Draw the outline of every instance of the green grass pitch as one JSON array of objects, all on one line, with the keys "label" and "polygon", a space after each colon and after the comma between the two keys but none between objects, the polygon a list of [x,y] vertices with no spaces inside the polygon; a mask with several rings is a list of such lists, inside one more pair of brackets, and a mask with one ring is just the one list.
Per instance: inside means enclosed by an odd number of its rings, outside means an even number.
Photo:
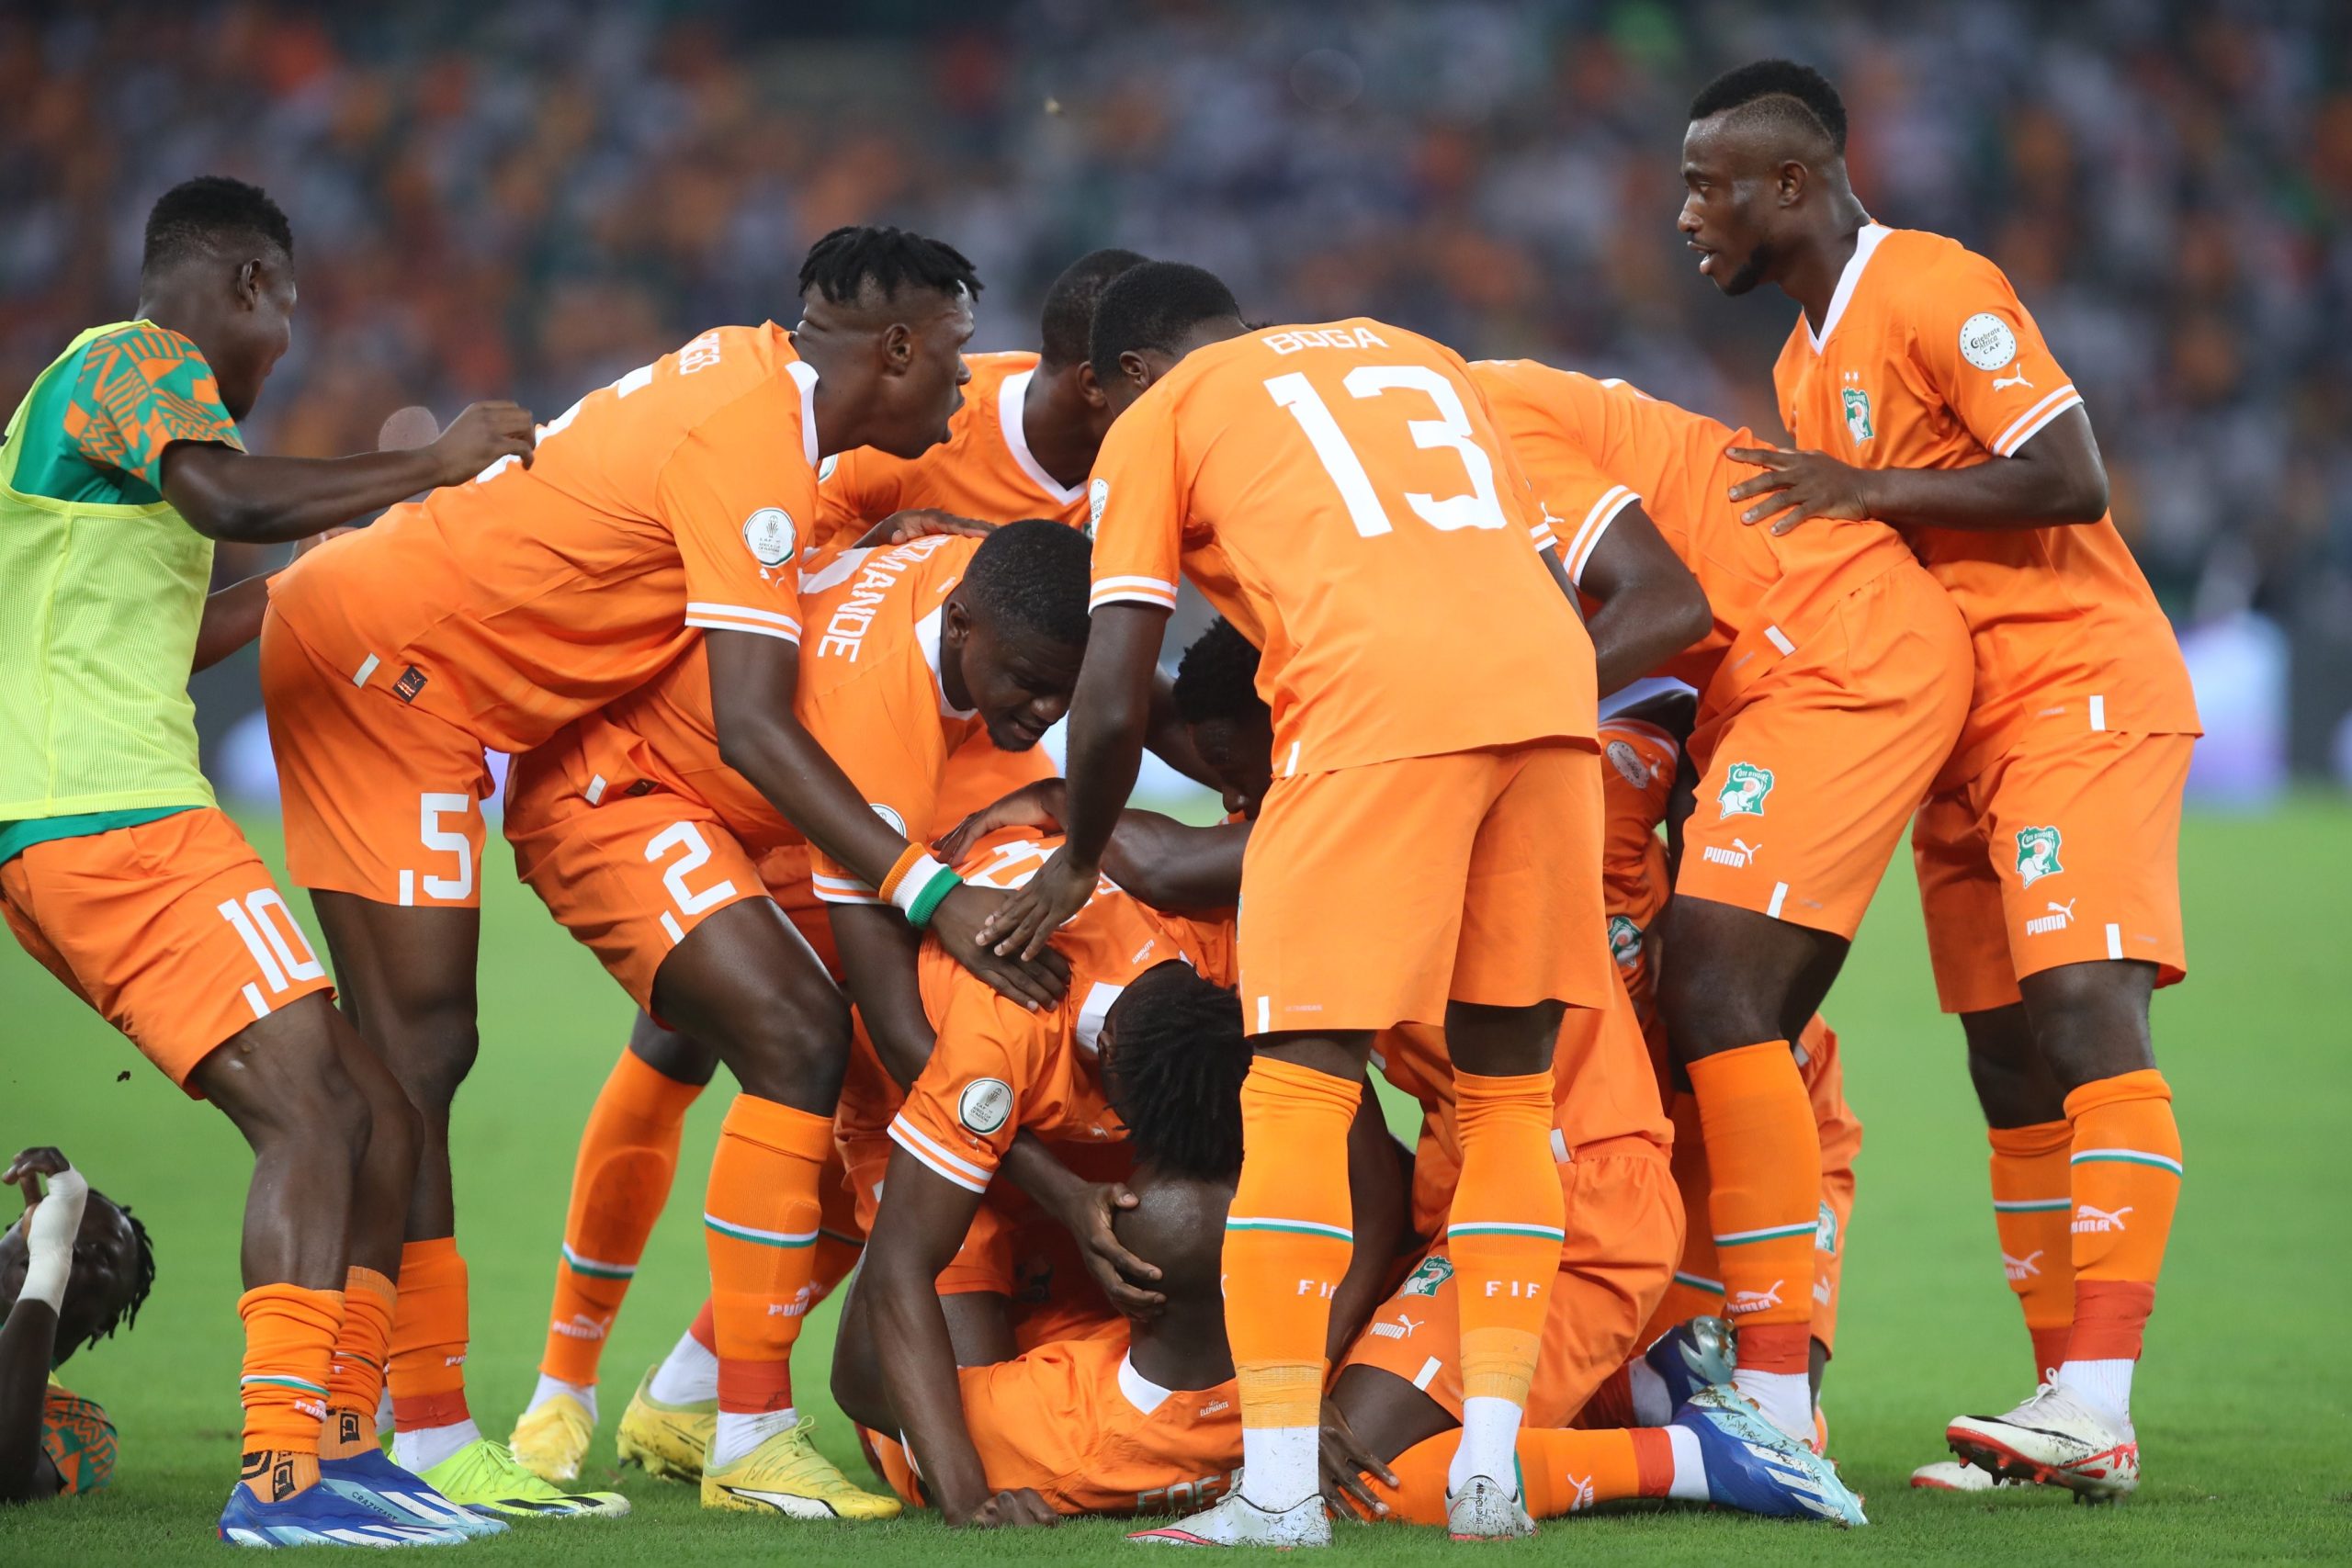
[{"label": "green grass pitch", "polygon": [[[1628,1561],[2059,1562],[2352,1560],[2351,1382],[2340,1324],[2352,1270],[2352,1186],[2336,1155],[2351,1138],[2352,807],[2310,799],[2262,818],[2192,817],[2181,848],[2194,976],[2156,1002],[2160,1056],[2178,1096],[2188,1177],[2136,1403],[2148,1479],[2130,1504],[2099,1511],[2070,1506],[2063,1494],[1914,1495],[1904,1483],[1912,1465],[1939,1456],[1941,1423],[1954,1413],[2001,1408],[2030,1390],[2026,1337],[1999,1270],[1985,1186],[1985,1153],[1955,1027],[1936,1013],[1906,864],[1895,867],[1827,1011],[1847,1043],[1849,1091],[1867,1123],[1840,1353],[1826,1383],[1835,1453],[1869,1499],[1874,1527],[1852,1535],[1712,1515],[1643,1515],[1551,1522],[1535,1541],[1495,1551]],[[236,1465],[236,1227],[247,1156],[226,1121],[183,1098],[12,946],[0,955],[0,1145],[58,1143],[152,1226],[161,1278],[138,1330],[74,1361],[70,1382],[107,1404],[120,1428],[122,1469],[115,1488],[85,1500],[0,1513],[0,1564],[151,1564],[214,1556],[211,1526]],[[509,877],[493,845],[486,903],[481,1058],[457,1111],[459,1230],[474,1281],[470,1396],[484,1431],[504,1437],[535,1376],[575,1137],[628,1026],[627,1001]],[[584,1482],[627,1491],[637,1509],[626,1521],[541,1525],[457,1549],[483,1562],[906,1563],[1108,1560],[1122,1551],[1115,1523],[1072,1524],[1052,1532],[947,1537],[933,1518],[858,1529],[702,1514],[690,1492],[614,1469],[610,1428],[638,1374],[676,1337],[705,1287],[700,1237],[690,1217],[724,1096],[713,1094],[695,1112],[676,1199],[656,1235],[605,1361],[605,1420]],[[831,1335],[830,1308],[802,1340],[801,1402],[820,1412],[827,1450],[862,1474],[849,1434],[822,1394]],[[1379,1563],[1427,1561],[1450,1548],[1436,1532],[1388,1527],[1343,1530],[1340,1551]]]}]

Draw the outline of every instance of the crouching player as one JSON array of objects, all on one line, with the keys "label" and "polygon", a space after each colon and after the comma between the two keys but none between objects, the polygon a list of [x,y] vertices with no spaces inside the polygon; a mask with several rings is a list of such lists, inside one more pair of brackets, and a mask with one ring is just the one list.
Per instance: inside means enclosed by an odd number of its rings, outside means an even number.
[{"label": "crouching player", "polygon": [[[1241,1454],[1241,1425],[1221,1287],[1222,1223],[1240,1170],[1240,1089],[1251,1059],[1236,996],[1172,955],[1154,962],[1110,1001],[1096,1039],[1102,1089],[1134,1147],[1133,1204],[1113,1220],[1122,1243],[1148,1265],[1165,1303],[1151,1314],[988,1364],[953,1368],[933,1280],[981,1206],[977,1181],[945,1176],[946,1161],[981,1162],[1007,1140],[973,1135],[965,1111],[990,1094],[979,1081],[927,1070],[910,1097],[859,1292],[850,1306],[836,1369],[836,1395],[866,1426],[904,1438],[876,1444],[886,1475],[909,1502],[933,1501],[952,1523],[983,1526],[1051,1523],[1058,1515],[1148,1513],[1190,1508],[1224,1494]],[[1394,1152],[1367,1096],[1351,1129],[1350,1159],[1359,1248],[1332,1300],[1335,1348],[1365,1314],[1403,1231],[1403,1190]],[[1133,904],[1114,893],[1088,907],[1057,938],[1068,942],[1110,904]],[[1042,1079],[1017,1097],[1034,1116],[1052,1096]],[[1158,1534],[1182,1543],[1187,1533],[1174,1527]]]},{"label": "crouching player", "polygon": [[[522,876],[646,1010],[717,1048],[744,1090],[729,1111],[710,1178],[704,1222],[711,1260],[718,1409],[701,1484],[705,1506],[826,1517],[889,1517],[897,1505],[856,1489],[817,1452],[791,1399],[790,1354],[809,1301],[836,1104],[851,1041],[848,1003],[766,887],[758,859],[800,836],[721,755],[704,654],[696,648],[655,681],[575,724],[517,762],[508,828]],[[1071,530],[1043,522],[1001,529],[984,540],[932,536],[894,550],[857,554],[805,588],[813,640],[794,702],[800,724],[889,827],[929,822],[947,758],[984,728],[1008,750],[1032,746],[1065,708],[1085,637],[1086,542]],[[867,887],[818,845],[808,858],[810,884],[828,911],[854,990],[911,991],[918,929],[949,897],[982,896],[910,844],[881,888]],[[1050,968],[989,965],[1039,1004],[1057,998]]]}]

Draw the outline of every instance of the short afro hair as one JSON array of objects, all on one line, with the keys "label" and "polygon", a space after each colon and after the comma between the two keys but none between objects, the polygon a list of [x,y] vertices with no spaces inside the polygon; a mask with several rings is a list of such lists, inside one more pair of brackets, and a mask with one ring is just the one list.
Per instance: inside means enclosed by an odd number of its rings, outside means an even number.
[{"label": "short afro hair", "polygon": [[828,301],[838,304],[855,300],[870,283],[884,300],[895,301],[903,290],[919,290],[954,297],[977,298],[982,288],[972,264],[961,254],[943,242],[890,226],[842,226],[821,237],[809,250],[798,274],[798,289],[804,297],[813,288]]},{"label": "short afro hair", "polygon": [[226,176],[202,175],[168,189],[152,208],[145,226],[141,274],[151,276],[190,258],[210,253],[225,245],[273,247],[289,262],[295,251],[288,216],[260,187]]},{"label": "short afro hair", "polygon": [[1787,122],[1792,129],[1825,137],[1836,153],[1842,157],[1847,147],[1848,123],[1845,107],[1836,88],[1815,68],[1784,59],[1767,59],[1738,66],[1718,76],[1699,93],[1690,105],[1690,118],[1693,122],[1724,112],[1756,106],[1758,112]]},{"label": "short afro hair", "polygon": [[1227,318],[1240,320],[1240,309],[1227,287],[1210,271],[1186,264],[1153,261],[1136,265],[1122,273],[1104,288],[1095,310],[1089,354],[1099,378],[1108,381],[1118,376],[1120,355],[1148,349],[1172,354],[1186,333],[1202,321]]},{"label": "short afro hair", "polygon": [[1030,518],[996,527],[984,536],[967,567],[963,584],[969,604],[997,626],[1014,628],[1062,647],[1083,648],[1090,626],[1091,545],[1081,531],[1057,521]]},{"label": "short afro hair", "polygon": [[1136,252],[1107,247],[1091,252],[1075,261],[1056,278],[1046,294],[1041,315],[1041,362],[1045,367],[1058,369],[1085,362],[1090,356],[1091,329],[1096,308],[1104,290],[1114,278],[1148,260]]},{"label": "short afro hair", "polygon": [[1180,720],[1188,725],[1217,721],[1243,721],[1270,711],[1254,685],[1261,653],[1227,620],[1220,616],[1182,653],[1173,686],[1173,699]]},{"label": "short afro hair", "polygon": [[1126,1127],[1138,1161],[1182,1177],[1231,1182],[1239,1173],[1242,1156],[1241,1089],[1252,1060],[1237,994],[1197,974],[1188,963],[1171,958],[1148,969],[1124,989],[1106,1018],[1112,1041],[1103,1069],[1106,1096]]}]

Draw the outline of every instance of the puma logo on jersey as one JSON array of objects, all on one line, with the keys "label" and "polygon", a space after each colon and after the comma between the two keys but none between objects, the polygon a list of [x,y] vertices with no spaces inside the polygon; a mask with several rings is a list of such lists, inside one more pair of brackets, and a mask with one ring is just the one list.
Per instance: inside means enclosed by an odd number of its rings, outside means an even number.
[{"label": "puma logo on jersey", "polygon": [[1767,1290],[1760,1292],[1741,1290],[1735,1292],[1725,1305],[1727,1312],[1734,1315],[1761,1311],[1781,1304],[1781,1291],[1784,1281],[1777,1280]]},{"label": "puma logo on jersey", "polygon": [[2030,381],[2020,367],[2015,375],[2007,377],[1996,377],[1991,383],[1992,389],[1997,391],[2020,385],[2032,389],[2035,385]]},{"label": "puma logo on jersey", "polygon": [[2003,1253],[2003,1260],[2007,1278],[2012,1282],[2040,1276],[2041,1272],[2037,1261],[2045,1255],[2043,1249],[2036,1249],[2021,1258]]},{"label": "puma logo on jersey", "polygon": [[2132,1206],[2126,1205],[2111,1213],[2086,1203],[2078,1206],[2076,1215],[2070,1227],[2074,1234],[2095,1234],[2121,1233],[2126,1231],[2122,1217],[2132,1211]]},{"label": "puma logo on jersey", "polygon": [[1734,838],[1733,848],[1727,849],[1711,845],[1704,849],[1702,858],[1706,863],[1719,864],[1735,869],[1746,869],[1760,852],[1760,840],[1752,846],[1743,840]]},{"label": "puma logo on jersey", "polygon": [[2052,901],[2047,903],[2048,915],[2030,919],[2026,923],[2025,931],[2028,935],[2038,935],[2065,930],[2074,919],[2074,899],[2062,904]]}]

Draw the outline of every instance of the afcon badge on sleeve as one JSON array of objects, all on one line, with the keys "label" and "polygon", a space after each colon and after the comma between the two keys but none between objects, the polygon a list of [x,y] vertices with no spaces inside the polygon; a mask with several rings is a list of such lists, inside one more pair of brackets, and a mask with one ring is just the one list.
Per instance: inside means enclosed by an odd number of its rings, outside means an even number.
[{"label": "afcon badge on sleeve", "polygon": [[983,1077],[966,1085],[959,1098],[957,1113],[960,1123],[973,1134],[985,1137],[999,1132],[1012,1114],[1014,1097],[1010,1085],[1002,1079]]},{"label": "afcon badge on sleeve", "polygon": [[796,552],[796,536],[792,519],[786,512],[778,507],[763,507],[752,512],[742,526],[742,536],[752,556],[764,567],[778,567],[794,558]]},{"label": "afcon badge on sleeve", "polygon": [[2016,356],[2018,346],[2014,332],[2001,317],[1990,312],[1979,312],[1967,319],[1960,328],[1959,347],[1967,363],[1979,369],[1989,372],[2004,369]]},{"label": "afcon badge on sleeve", "polygon": [[1108,480],[1095,478],[1090,485],[1088,493],[1089,517],[1086,530],[1089,539],[1092,538],[1103,516],[1109,493]]},{"label": "afcon badge on sleeve", "polygon": [[908,836],[904,817],[897,809],[884,803],[870,803],[874,813],[903,838]]}]

